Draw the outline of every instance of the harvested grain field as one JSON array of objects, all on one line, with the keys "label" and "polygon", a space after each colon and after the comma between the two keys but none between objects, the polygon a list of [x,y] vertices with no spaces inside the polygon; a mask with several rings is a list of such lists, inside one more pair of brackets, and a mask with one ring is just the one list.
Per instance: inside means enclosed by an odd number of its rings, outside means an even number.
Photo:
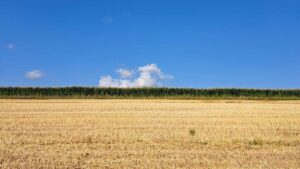
[{"label": "harvested grain field", "polygon": [[220,101],[174,100],[60,100],[4,100],[0,101],[0,168],[147,168],[295,168],[300,168],[300,101]]}]

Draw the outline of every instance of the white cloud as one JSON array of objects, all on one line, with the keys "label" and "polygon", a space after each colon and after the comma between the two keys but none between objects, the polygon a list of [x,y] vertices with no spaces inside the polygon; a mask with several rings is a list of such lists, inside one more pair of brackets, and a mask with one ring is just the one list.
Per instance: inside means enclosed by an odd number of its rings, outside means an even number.
[{"label": "white cloud", "polygon": [[[130,88],[151,87],[155,87],[161,85],[160,81],[166,79],[170,79],[174,78],[170,75],[164,74],[156,64],[148,64],[146,65],[138,68],[139,75],[138,77],[134,79],[115,79],[110,76],[104,76],[100,77],[99,84],[100,87],[107,87],[126,88]],[[122,72],[123,74],[126,69],[122,69],[122,71],[121,72],[119,68],[117,71],[120,75],[122,78],[127,78],[128,78],[132,76],[132,71],[130,71],[131,75],[126,77],[122,76]]]},{"label": "white cloud", "polygon": [[15,44],[11,43],[10,42],[7,46],[7,49],[10,50],[14,50],[16,48]]},{"label": "white cloud", "polygon": [[116,70],[117,74],[118,72],[119,74],[122,78],[128,78],[132,77],[133,73],[133,71],[126,69],[120,68]]},{"label": "white cloud", "polygon": [[99,86],[102,87],[109,87],[124,88],[133,87],[133,83],[129,80],[115,79],[114,79],[110,76],[102,76],[99,81]]},{"label": "white cloud", "polygon": [[26,78],[33,80],[36,80],[42,78],[44,76],[43,72],[42,72],[39,70],[33,70],[31,71],[30,71],[25,74]]},{"label": "white cloud", "polygon": [[114,22],[114,19],[110,16],[106,16],[101,19],[102,23],[109,24]]}]

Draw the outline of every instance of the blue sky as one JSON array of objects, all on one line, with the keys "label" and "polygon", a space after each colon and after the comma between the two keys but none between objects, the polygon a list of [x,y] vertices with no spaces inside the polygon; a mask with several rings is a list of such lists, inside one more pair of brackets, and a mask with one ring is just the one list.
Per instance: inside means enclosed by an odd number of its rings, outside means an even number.
[{"label": "blue sky", "polygon": [[[111,83],[118,85],[125,80],[126,84],[134,85],[139,80],[152,80],[156,84],[172,87],[193,87],[202,88],[225,87],[254,88],[300,88],[300,0],[283,1],[275,0],[251,0],[246,1],[236,0],[212,0],[208,1],[192,0],[87,0],[0,0],[0,86],[98,86],[100,77],[105,77]],[[122,77],[118,75],[120,69],[130,71],[132,76]],[[151,71],[146,73],[140,70]]]}]

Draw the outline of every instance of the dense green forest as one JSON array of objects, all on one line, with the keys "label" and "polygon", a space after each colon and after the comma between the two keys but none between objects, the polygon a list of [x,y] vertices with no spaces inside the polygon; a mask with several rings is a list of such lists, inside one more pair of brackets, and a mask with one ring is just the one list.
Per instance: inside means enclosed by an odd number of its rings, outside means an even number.
[{"label": "dense green forest", "polygon": [[274,90],[268,89],[239,89],[233,88],[217,89],[204,89],[182,88],[110,88],[88,87],[53,87],[49,88],[35,87],[0,87],[0,98],[176,98],[195,99],[199,98],[208,99],[300,99],[300,89],[278,89]]}]

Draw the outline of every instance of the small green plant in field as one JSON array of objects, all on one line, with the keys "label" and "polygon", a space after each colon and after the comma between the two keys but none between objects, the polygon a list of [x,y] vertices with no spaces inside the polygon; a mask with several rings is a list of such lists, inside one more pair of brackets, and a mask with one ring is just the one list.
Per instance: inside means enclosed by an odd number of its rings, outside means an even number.
[{"label": "small green plant in field", "polygon": [[193,136],[196,134],[195,130],[194,129],[190,129],[189,132],[190,135]]},{"label": "small green plant in field", "polygon": [[93,140],[92,136],[88,135],[90,136],[87,136],[83,138],[85,140],[83,141],[89,144],[93,142]]},{"label": "small green plant in field", "polygon": [[207,141],[203,141],[201,142],[200,143],[200,144],[205,145],[209,144],[208,143]]},{"label": "small green plant in field", "polygon": [[254,139],[250,141],[249,140],[249,145],[263,145],[263,141],[260,139]]}]

